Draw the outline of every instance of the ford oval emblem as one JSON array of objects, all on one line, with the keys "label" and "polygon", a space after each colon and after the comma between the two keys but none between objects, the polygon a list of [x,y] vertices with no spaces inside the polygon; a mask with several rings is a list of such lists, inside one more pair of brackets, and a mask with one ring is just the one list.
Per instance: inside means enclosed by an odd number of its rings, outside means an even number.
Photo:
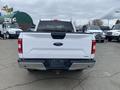
[{"label": "ford oval emblem", "polygon": [[62,46],[64,44],[60,42],[57,42],[52,44],[55,46]]}]

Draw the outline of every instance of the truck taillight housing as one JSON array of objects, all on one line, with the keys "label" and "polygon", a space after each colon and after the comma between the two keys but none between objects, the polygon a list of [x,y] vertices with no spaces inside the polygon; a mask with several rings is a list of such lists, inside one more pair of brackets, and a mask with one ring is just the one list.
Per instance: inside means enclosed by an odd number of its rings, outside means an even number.
[{"label": "truck taillight housing", "polygon": [[18,53],[22,54],[23,52],[22,39],[18,39]]},{"label": "truck taillight housing", "polygon": [[92,45],[91,54],[95,54],[96,52],[96,40],[92,40]]}]

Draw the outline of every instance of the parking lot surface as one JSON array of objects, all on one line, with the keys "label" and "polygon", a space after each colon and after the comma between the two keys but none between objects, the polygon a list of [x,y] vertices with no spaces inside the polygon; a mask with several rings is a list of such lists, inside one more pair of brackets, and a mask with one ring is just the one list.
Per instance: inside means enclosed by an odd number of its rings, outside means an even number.
[{"label": "parking lot surface", "polygon": [[95,66],[91,69],[85,70],[83,72],[77,71],[65,72],[61,72],[61,74],[57,75],[56,74],[56,73],[48,71],[44,72],[40,71],[32,73],[31,73],[24,69],[19,68],[17,62],[18,55],[17,54],[17,41],[15,40],[0,40],[0,90],[120,90],[120,43],[112,42],[98,43],[97,46],[96,62]]}]

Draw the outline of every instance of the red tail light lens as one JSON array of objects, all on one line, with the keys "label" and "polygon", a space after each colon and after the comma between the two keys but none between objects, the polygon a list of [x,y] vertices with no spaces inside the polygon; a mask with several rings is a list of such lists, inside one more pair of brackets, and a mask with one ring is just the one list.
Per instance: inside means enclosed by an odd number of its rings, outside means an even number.
[{"label": "red tail light lens", "polygon": [[18,53],[22,53],[21,54],[23,53],[22,40],[23,39],[18,39]]},{"label": "red tail light lens", "polygon": [[92,43],[92,47],[91,54],[95,54],[96,52],[96,40],[93,40]]}]

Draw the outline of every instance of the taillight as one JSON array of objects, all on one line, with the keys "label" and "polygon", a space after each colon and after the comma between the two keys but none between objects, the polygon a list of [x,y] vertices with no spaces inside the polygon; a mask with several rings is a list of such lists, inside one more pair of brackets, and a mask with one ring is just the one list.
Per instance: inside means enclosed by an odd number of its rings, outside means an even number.
[{"label": "taillight", "polygon": [[95,54],[96,50],[96,40],[92,40],[92,45],[91,54]]},{"label": "taillight", "polygon": [[18,39],[18,53],[22,54],[23,53],[22,40],[23,39]]}]

